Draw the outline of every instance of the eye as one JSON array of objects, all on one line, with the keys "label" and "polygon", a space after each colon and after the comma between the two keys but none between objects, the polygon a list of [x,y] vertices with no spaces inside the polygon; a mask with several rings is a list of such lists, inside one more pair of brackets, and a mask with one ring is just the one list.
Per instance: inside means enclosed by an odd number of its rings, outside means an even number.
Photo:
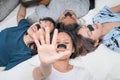
[{"label": "eye", "polygon": [[69,42],[64,42],[65,44],[69,44]]}]

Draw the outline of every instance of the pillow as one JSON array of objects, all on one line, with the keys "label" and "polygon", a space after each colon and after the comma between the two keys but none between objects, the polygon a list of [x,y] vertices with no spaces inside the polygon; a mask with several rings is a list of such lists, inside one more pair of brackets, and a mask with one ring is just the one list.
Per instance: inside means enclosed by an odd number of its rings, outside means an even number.
[{"label": "pillow", "polygon": [[18,5],[19,1],[20,0],[13,0],[15,1],[11,0],[0,0],[0,22],[7,17],[14,8]]},{"label": "pillow", "polygon": [[85,56],[81,57],[83,61],[83,62],[89,71],[95,76],[96,80],[120,80],[120,71],[119,73],[120,69],[120,54],[109,49],[104,45],[102,44],[93,52],[92,52]]}]

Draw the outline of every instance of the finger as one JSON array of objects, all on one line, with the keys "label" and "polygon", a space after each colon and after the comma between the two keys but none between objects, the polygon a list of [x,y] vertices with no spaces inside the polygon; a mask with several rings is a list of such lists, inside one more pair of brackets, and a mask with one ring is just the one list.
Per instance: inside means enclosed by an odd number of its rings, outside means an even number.
[{"label": "finger", "polygon": [[56,45],[56,42],[58,34],[58,29],[55,29],[53,34],[52,43],[54,45]]},{"label": "finger", "polygon": [[40,36],[39,34],[40,38],[39,36],[40,42],[42,45],[45,44],[45,33],[43,29],[39,29],[39,32]]},{"label": "finger", "polygon": [[61,52],[57,54],[56,55],[56,59],[61,59],[61,58],[70,54],[70,51],[63,51],[65,52]]},{"label": "finger", "polygon": [[34,34],[33,39],[34,37],[34,41],[37,47],[40,47],[40,43],[36,36]]},{"label": "finger", "polygon": [[45,35],[46,44],[50,44],[50,32],[49,27],[45,27],[45,33],[46,37]]}]

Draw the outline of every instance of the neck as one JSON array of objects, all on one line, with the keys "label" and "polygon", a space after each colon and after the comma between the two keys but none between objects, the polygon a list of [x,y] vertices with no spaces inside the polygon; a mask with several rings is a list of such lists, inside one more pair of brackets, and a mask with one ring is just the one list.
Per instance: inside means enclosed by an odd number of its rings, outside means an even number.
[{"label": "neck", "polygon": [[73,70],[73,66],[69,64],[69,61],[58,61],[54,63],[53,66],[55,69],[61,72],[67,72],[71,70],[72,68]]},{"label": "neck", "polygon": [[25,34],[23,38],[26,45],[28,46],[30,42],[31,43],[32,42],[32,38],[28,35]]},{"label": "neck", "polygon": [[120,24],[120,22],[112,22],[110,23],[104,23],[102,24],[103,28],[102,36],[106,35],[108,32],[109,32],[115,27]]}]

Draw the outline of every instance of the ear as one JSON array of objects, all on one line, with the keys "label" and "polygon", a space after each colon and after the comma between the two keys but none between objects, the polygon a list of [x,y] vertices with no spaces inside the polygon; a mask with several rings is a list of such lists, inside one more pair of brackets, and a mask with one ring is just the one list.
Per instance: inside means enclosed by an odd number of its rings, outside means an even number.
[{"label": "ear", "polygon": [[94,47],[97,47],[99,44],[99,40],[96,40],[94,44]]}]

